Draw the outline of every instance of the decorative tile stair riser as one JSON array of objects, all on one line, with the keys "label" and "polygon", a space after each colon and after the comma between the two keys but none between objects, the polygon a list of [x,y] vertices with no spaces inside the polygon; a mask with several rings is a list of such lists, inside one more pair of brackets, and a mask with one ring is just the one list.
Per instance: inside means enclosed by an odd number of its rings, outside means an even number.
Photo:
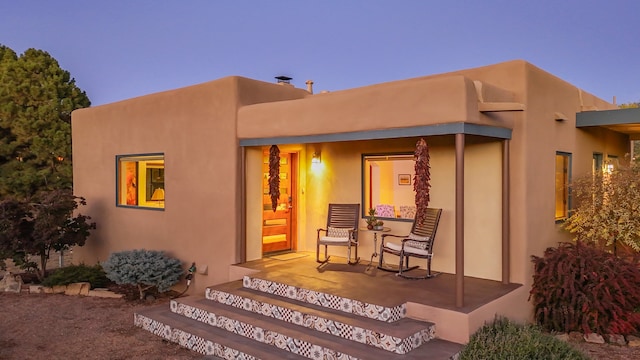
[{"label": "decorative tile stair riser", "polygon": [[412,334],[403,338],[393,336],[362,327],[353,326],[342,322],[325,318],[321,316],[296,310],[241,296],[210,288],[206,292],[206,298],[213,301],[286,322],[354,341],[399,354],[405,354],[427,342],[435,337],[435,326],[426,326]]},{"label": "decorative tile stair riser", "polygon": [[312,359],[343,359],[356,360],[358,358],[306,341],[265,329],[234,319],[212,313],[206,312],[192,306],[181,304],[172,299],[171,304],[171,311],[184,316],[225,330],[231,333],[271,345],[279,349],[285,350]]},{"label": "decorative tile stair riser", "polygon": [[171,328],[170,326],[139,314],[135,314],[134,319],[134,325],[172,342],[176,343],[183,347],[204,355],[212,355],[223,359],[234,360],[258,360],[255,357],[241,352],[235,349],[210,341],[176,328]]},{"label": "decorative tile stair riser", "polygon": [[324,293],[263,279],[244,276],[243,281],[243,287],[259,291],[328,308],[381,321],[390,322],[395,322],[405,317],[406,313],[406,303],[392,307],[388,307],[377,305]]},{"label": "decorative tile stair riser", "polygon": [[202,354],[228,359],[251,359],[276,360],[309,358],[313,359],[422,360],[456,360],[462,345],[435,338],[435,324],[406,317],[406,305],[401,299],[367,295],[367,291],[345,289],[336,278],[326,277],[321,279],[305,274],[292,279],[270,268],[268,272],[253,274],[242,279],[209,287],[203,296],[187,296],[172,300],[169,305],[162,305],[138,311],[134,320],[136,325],[165,339]]}]

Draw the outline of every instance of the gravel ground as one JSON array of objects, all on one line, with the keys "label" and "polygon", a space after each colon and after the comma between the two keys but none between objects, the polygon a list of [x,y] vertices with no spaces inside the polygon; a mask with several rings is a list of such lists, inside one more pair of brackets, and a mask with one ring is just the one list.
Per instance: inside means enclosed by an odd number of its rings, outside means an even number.
[{"label": "gravel ground", "polygon": [[[111,359],[203,359],[202,355],[183,349],[133,325],[133,315],[135,311],[149,305],[130,302],[120,299],[110,299],[76,296],[33,294],[0,293],[0,359]],[[158,300],[154,303],[163,302],[168,300]]]},{"label": "gravel ground", "polygon": [[[22,360],[37,359],[107,359],[111,360],[128,359],[203,359],[202,355],[189,351],[133,326],[133,313],[151,304],[166,303],[168,308],[168,299],[159,299],[149,303],[132,302],[121,299],[110,299],[78,296],[31,294],[0,293],[0,359],[18,359]],[[607,344],[601,345],[585,343],[574,337],[570,342],[594,359],[603,360],[614,360],[640,359],[640,347],[633,348]]]}]

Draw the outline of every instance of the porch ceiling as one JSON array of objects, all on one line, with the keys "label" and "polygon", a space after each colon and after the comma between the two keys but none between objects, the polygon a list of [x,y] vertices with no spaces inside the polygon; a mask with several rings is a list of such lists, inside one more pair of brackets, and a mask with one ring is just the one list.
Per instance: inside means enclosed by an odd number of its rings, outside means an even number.
[{"label": "porch ceiling", "polygon": [[260,146],[271,145],[315,143],[366,140],[384,139],[423,136],[448,135],[461,134],[476,135],[501,139],[511,139],[512,133],[512,129],[492,126],[461,122],[438,124],[433,125],[379,130],[349,132],[328,134],[296,136],[264,138],[244,139],[240,139],[240,146]]},{"label": "porch ceiling", "polygon": [[576,126],[577,128],[598,126],[629,135],[634,139],[640,139],[640,108],[628,108],[626,109],[621,109],[594,111],[589,111],[581,112],[576,114]]}]

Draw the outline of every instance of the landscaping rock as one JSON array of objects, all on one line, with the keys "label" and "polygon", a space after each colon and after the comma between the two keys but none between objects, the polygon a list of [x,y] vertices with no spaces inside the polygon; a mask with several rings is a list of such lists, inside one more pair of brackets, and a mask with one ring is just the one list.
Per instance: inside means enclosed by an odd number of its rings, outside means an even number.
[{"label": "landscaping rock", "polygon": [[88,296],[89,292],[91,288],[91,284],[87,282],[84,283],[83,282],[80,291],[80,295],[87,296]]},{"label": "landscaping rock", "polygon": [[31,285],[27,288],[29,289],[29,293],[34,294],[44,293],[46,288],[40,285]]},{"label": "landscaping rock", "polygon": [[632,335],[628,335],[627,338],[628,344],[626,344],[630,347],[640,347],[640,338]]},{"label": "landscaping rock", "polygon": [[607,336],[606,334],[607,342],[609,343],[618,345],[622,346],[626,346],[626,341],[624,336],[619,334],[608,334]]},{"label": "landscaping rock", "polygon": [[57,285],[52,287],[52,293],[57,294],[64,294],[66,291],[67,286],[63,285]]},{"label": "landscaping rock", "polygon": [[20,293],[23,285],[21,277],[17,275],[14,276],[11,272],[7,272],[0,281],[0,291],[9,292],[13,292]]},{"label": "landscaping rock", "polygon": [[569,334],[565,333],[561,333],[563,334],[557,334],[554,336],[555,338],[565,342],[568,342],[570,339]]},{"label": "landscaping rock", "polygon": [[591,333],[589,334],[585,334],[584,336],[584,340],[589,343],[602,344],[604,344],[605,343],[604,338],[600,335],[595,333]]},{"label": "landscaping rock", "polygon": [[571,339],[577,340],[579,339],[584,340],[583,338],[583,334],[579,332],[575,331],[573,331],[569,333],[570,340]]},{"label": "landscaping rock", "polygon": [[95,289],[97,290],[91,290],[88,292],[88,296],[106,298],[123,298],[123,294],[119,294],[106,290],[101,290]]},{"label": "landscaping rock", "polygon": [[86,282],[82,282],[78,283],[74,283],[67,285],[65,292],[65,295],[88,295],[88,292],[90,288],[90,283]]}]

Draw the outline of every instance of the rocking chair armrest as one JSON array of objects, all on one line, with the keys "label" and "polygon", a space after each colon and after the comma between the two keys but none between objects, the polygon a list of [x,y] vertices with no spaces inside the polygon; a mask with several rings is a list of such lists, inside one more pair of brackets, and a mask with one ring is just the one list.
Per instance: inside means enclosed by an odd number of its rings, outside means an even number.
[{"label": "rocking chair armrest", "polygon": [[406,238],[409,236],[407,235],[401,235],[389,234],[383,233],[382,235],[381,233],[381,238],[384,240],[385,237],[389,237],[402,238]]}]

